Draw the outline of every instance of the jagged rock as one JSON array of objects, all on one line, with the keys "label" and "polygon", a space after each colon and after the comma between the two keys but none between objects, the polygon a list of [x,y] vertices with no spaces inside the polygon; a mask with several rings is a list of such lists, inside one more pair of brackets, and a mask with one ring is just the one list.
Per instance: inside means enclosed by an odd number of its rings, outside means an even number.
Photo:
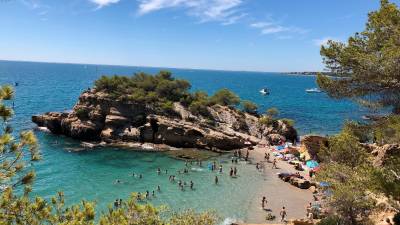
[{"label": "jagged rock", "polygon": [[169,145],[174,147],[197,148],[213,150],[231,150],[246,147],[245,142],[249,142],[254,145],[261,142],[283,140],[291,140],[297,138],[297,133],[294,128],[281,121],[275,122],[272,126],[260,125],[257,116],[251,115],[229,107],[217,105],[207,108],[211,115],[207,117],[192,114],[188,109],[178,102],[173,103],[173,112],[167,113],[158,111],[150,105],[140,104],[132,100],[113,100],[106,94],[92,89],[81,94],[78,102],[70,113],[56,113],[52,112],[31,117],[33,122],[42,127],[46,127],[53,133],[66,135],[78,139],[88,141],[100,141],[112,144],[124,142],[129,143],[137,142]]},{"label": "jagged rock", "polygon": [[325,137],[314,135],[308,135],[302,137],[301,144],[300,152],[305,156],[305,160],[316,159],[317,157],[317,155],[322,146],[327,145],[327,138]]},{"label": "jagged rock", "polygon": [[286,141],[286,139],[283,135],[277,134],[271,134],[267,135],[267,140],[268,140],[270,144],[274,145],[278,145],[285,141]]},{"label": "jagged rock", "polygon": [[379,146],[375,146],[375,149],[370,153],[374,156],[373,165],[378,167],[386,165],[385,164],[386,160],[390,158],[392,156],[400,156],[400,144],[385,144],[387,145]]}]

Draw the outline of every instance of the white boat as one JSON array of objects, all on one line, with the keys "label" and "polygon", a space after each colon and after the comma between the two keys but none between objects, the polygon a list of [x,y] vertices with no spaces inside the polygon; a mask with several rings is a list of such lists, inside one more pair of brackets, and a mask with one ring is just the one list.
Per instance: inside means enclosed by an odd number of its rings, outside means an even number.
[{"label": "white boat", "polygon": [[304,90],[308,93],[321,93],[322,91],[320,89],[316,88],[312,88]]},{"label": "white boat", "polygon": [[269,95],[270,93],[268,89],[266,88],[262,88],[260,91],[261,94],[264,95]]}]

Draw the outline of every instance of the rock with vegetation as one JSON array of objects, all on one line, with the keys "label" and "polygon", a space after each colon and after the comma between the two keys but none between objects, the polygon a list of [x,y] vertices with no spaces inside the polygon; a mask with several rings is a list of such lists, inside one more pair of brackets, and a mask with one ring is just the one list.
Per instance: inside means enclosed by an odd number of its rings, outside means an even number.
[{"label": "rock with vegetation", "polygon": [[278,136],[285,140],[293,140],[297,138],[297,132],[288,121],[274,119],[271,123],[260,123],[255,104],[248,101],[242,101],[243,111],[237,108],[241,102],[240,98],[235,94],[227,89],[223,89],[210,96],[203,92],[197,92],[191,93],[189,90],[191,86],[187,81],[173,78],[170,72],[162,71],[154,76],[140,73],[131,77],[119,76],[108,77],[104,76],[95,82],[94,88],[84,91],[79,98],[78,102],[70,113],[63,113],[51,112],[41,115],[33,116],[32,120],[39,126],[47,127],[53,134],[61,134],[85,141],[103,141],[110,144],[123,142],[128,143],[135,142],[164,144],[175,147],[208,149],[213,150],[230,150],[244,148],[247,142],[256,144],[272,135]]}]

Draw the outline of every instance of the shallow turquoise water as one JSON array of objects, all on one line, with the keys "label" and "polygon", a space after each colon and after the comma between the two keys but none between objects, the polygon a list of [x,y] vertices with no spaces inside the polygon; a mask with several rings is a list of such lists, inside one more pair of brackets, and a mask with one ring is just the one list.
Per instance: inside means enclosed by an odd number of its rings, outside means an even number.
[{"label": "shallow turquoise water", "polygon": [[[220,186],[213,185],[214,174],[207,170],[194,170],[188,175],[182,175],[182,179],[188,183],[191,179],[195,183],[196,191],[180,191],[177,185],[169,184],[168,175],[157,175],[155,170],[159,167],[171,173],[183,168],[183,162],[173,159],[162,153],[147,153],[109,148],[98,149],[91,151],[75,152],[71,151],[79,147],[79,142],[60,136],[37,132],[44,160],[34,165],[38,177],[34,186],[34,193],[49,197],[61,190],[65,192],[68,202],[75,203],[83,198],[98,202],[98,210],[103,210],[117,198],[127,198],[130,192],[153,190],[160,184],[162,191],[151,202],[155,204],[168,204],[172,209],[194,208],[200,210],[213,208],[223,217],[228,217],[245,219],[251,196],[255,194],[260,185],[260,174],[256,173],[254,165],[238,164],[240,178],[231,180],[226,174],[220,175]],[[337,101],[330,99],[324,94],[308,94],[303,90],[316,86],[314,76],[292,76],[273,73],[263,73],[170,69],[176,76],[187,79],[192,83],[194,89],[200,89],[212,93],[216,90],[224,87],[232,89],[242,98],[251,100],[259,104],[262,110],[273,106],[279,108],[282,116],[294,119],[297,127],[301,133],[315,132],[325,134],[329,134],[339,131],[345,119],[358,119],[368,111],[348,101]],[[16,114],[13,123],[17,131],[34,127],[30,120],[32,115],[49,111],[64,111],[72,108],[82,90],[92,86],[93,82],[102,74],[130,74],[140,71],[155,73],[160,68],[147,68],[131,67],[33,63],[0,61],[0,84],[19,82],[16,92],[15,106]],[[261,96],[258,91],[266,85],[271,91],[271,96]],[[130,176],[132,172],[142,173],[144,177],[141,181]],[[123,180],[122,184],[112,184],[117,179]],[[220,161],[229,156],[221,156],[216,160]],[[230,166],[229,163],[224,165],[226,172]]]},{"label": "shallow turquoise water", "polygon": [[[58,190],[64,191],[69,203],[75,203],[82,199],[98,202],[98,210],[103,211],[107,209],[107,203],[111,203],[118,198],[126,199],[132,191],[144,193],[147,189],[150,193],[155,189],[156,197],[149,200],[152,204],[161,205],[167,205],[173,210],[192,208],[199,210],[215,209],[223,218],[246,219],[246,212],[251,202],[250,196],[255,196],[258,192],[260,181],[265,179],[264,175],[255,171],[255,166],[241,162],[235,165],[238,169],[238,178],[230,178],[228,174],[231,164],[229,155],[223,155],[215,159],[218,163],[223,165],[224,170],[222,174],[218,172],[212,172],[207,167],[207,162],[204,162],[202,167],[195,165],[190,166],[189,174],[180,174],[176,171],[184,169],[186,163],[173,159],[164,153],[134,152],[136,151],[111,148],[102,148],[88,151],[74,152],[75,149],[80,148],[79,143],[71,139],[38,132],[42,147],[44,160],[34,166],[37,173],[37,179],[33,189],[36,194],[49,198]],[[190,180],[194,182],[194,190],[190,190],[188,185],[183,192],[178,187],[177,183],[171,183],[168,177],[172,174],[176,175],[176,181],[181,180],[189,184]],[[132,172],[136,174],[143,174],[143,178],[133,177]],[[219,177],[219,185],[214,184],[215,175]],[[161,168],[162,172],[159,176],[156,168]],[[161,192],[156,191],[158,184],[161,188]],[[115,183],[116,179],[121,181],[120,185]],[[167,169],[169,174],[164,174]],[[211,163],[214,159],[207,161]]]}]

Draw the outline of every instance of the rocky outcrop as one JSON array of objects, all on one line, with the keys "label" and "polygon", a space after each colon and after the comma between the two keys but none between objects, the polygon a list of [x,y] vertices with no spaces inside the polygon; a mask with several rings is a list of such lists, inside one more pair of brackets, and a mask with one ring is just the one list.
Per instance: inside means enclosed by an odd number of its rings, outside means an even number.
[{"label": "rocky outcrop", "polygon": [[286,123],[279,121],[269,126],[259,124],[257,116],[244,113],[233,108],[217,105],[208,108],[209,116],[194,115],[185,107],[177,102],[173,104],[172,112],[160,112],[150,105],[142,104],[132,101],[113,100],[106,94],[92,89],[83,93],[71,112],[67,113],[50,112],[42,115],[33,116],[32,121],[41,127],[47,127],[53,134],[61,134],[85,141],[103,141],[107,143],[135,142],[163,144],[175,147],[196,148],[215,150],[230,150],[242,148],[246,146],[245,142],[256,144],[263,140],[275,141],[279,139],[290,140],[297,138],[297,133],[295,129]]},{"label": "rocky outcrop", "polygon": [[321,147],[329,145],[328,144],[328,140],[326,137],[315,135],[308,135],[302,137],[301,142],[300,152],[304,155],[305,159],[306,160],[317,159],[317,157],[318,153],[321,148]]},{"label": "rocky outcrop", "polygon": [[400,144],[385,144],[387,145],[379,146],[374,146],[374,150],[372,150],[371,154],[374,156],[373,165],[379,167],[384,166],[388,159],[389,159],[394,156],[400,156]]}]

